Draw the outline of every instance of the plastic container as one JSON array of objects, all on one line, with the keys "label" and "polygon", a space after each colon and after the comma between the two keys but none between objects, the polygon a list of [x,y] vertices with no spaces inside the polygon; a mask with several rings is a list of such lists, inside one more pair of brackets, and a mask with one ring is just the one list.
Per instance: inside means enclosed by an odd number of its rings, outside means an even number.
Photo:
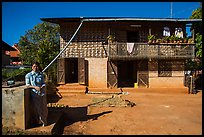
[{"label": "plastic container", "polygon": [[134,83],[134,88],[138,88],[138,83]]}]

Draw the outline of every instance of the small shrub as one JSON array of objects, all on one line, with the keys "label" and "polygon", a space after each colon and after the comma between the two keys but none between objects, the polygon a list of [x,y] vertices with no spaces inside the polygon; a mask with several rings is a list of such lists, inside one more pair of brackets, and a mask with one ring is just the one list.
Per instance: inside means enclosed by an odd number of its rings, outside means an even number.
[{"label": "small shrub", "polygon": [[30,68],[20,69],[15,69],[3,68],[2,71],[2,80],[5,81],[9,79],[15,79],[17,81],[23,81],[25,79],[25,75],[30,71],[32,70]]}]

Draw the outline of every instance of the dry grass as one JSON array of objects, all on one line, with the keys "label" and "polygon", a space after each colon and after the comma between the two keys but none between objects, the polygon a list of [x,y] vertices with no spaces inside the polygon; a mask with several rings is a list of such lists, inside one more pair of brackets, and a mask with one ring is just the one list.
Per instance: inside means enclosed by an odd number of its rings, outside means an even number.
[{"label": "dry grass", "polygon": [[21,129],[10,127],[2,127],[2,135],[50,135],[50,133],[43,131],[28,131]]}]

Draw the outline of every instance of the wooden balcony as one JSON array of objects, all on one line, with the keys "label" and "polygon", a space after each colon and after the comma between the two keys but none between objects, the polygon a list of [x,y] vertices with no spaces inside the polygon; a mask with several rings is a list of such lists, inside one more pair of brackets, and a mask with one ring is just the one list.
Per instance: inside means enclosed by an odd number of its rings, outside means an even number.
[{"label": "wooden balcony", "polygon": [[[65,52],[61,55],[61,57],[82,58],[101,58],[108,57],[111,59],[132,59],[139,58],[137,59],[148,58],[181,58],[185,59],[194,58],[194,52],[195,44],[182,43],[180,44],[168,43],[156,44],[140,43],[136,43],[132,44],[129,48],[127,43],[122,43],[116,42],[109,44],[104,44],[101,42],[74,42],[76,43],[71,43],[67,48]],[[62,47],[63,49],[63,44]]]},{"label": "wooden balcony", "polygon": [[135,43],[131,45],[129,45],[126,43],[113,43],[108,45],[108,56],[112,59],[120,59],[143,58],[183,58],[185,59],[190,58],[194,58],[194,52],[195,44],[182,43],[178,44],[170,43],[152,44],[144,43]]}]

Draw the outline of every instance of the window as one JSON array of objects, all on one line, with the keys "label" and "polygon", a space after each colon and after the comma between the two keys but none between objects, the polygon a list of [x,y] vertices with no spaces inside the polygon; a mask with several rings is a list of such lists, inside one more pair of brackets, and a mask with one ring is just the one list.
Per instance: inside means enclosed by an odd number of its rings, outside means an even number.
[{"label": "window", "polygon": [[172,77],[172,62],[164,60],[165,61],[159,61],[158,64],[158,76],[161,77]]}]

